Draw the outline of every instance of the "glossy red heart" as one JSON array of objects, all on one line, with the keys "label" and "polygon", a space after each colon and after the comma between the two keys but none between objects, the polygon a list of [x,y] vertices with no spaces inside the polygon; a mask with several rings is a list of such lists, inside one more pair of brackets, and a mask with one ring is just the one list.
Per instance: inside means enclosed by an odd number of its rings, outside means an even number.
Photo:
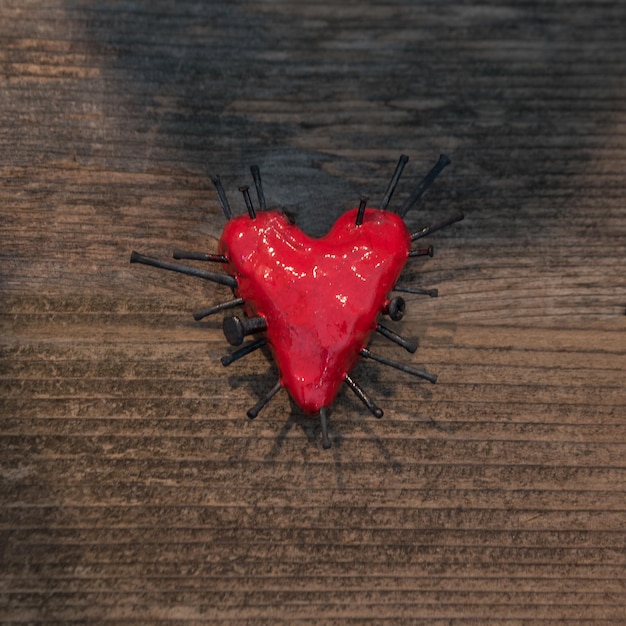
[{"label": "glossy red heart", "polygon": [[254,219],[246,215],[229,219],[219,243],[219,252],[228,258],[227,271],[237,279],[236,295],[244,300],[244,308],[248,316],[262,316],[265,320],[267,341],[280,373],[281,382],[296,403],[306,412],[313,415],[332,404],[345,377],[356,364],[370,336],[408,257],[411,239],[404,222],[397,214],[377,209],[366,209],[362,223],[357,225],[357,208],[342,215],[326,236],[316,239],[307,236],[283,214],[273,211],[258,212]]}]

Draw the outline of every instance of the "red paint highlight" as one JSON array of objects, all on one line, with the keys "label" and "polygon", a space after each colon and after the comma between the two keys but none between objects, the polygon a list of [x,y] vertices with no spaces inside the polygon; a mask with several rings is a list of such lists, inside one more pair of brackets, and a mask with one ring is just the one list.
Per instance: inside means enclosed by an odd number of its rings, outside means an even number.
[{"label": "red paint highlight", "polygon": [[267,339],[281,376],[282,383],[296,403],[306,412],[313,415],[332,404],[345,377],[355,366],[376,325],[376,321],[406,262],[411,244],[410,235],[402,219],[398,215],[376,209],[366,209],[362,225],[356,225],[357,208],[340,217],[325,237],[317,239],[307,236],[281,213],[270,211],[258,212],[255,220],[245,215],[228,220],[219,243],[219,253],[230,259],[227,269],[238,281],[236,295],[244,299],[247,315],[263,315],[267,322]]}]

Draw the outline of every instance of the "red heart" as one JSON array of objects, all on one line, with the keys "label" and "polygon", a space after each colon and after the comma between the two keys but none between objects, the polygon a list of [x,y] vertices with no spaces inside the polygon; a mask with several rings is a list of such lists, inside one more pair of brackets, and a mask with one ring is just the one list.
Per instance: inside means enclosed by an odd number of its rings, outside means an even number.
[{"label": "red heart", "polygon": [[244,300],[244,309],[249,316],[261,316],[265,319],[267,340],[280,373],[281,382],[296,403],[306,412],[313,415],[332,404],[342,383],[357,362],[376,325],[376,318],[386,305],[388,293],[392,290],[407,259],[412,239],[402,218],[397,214],[377,209],[366,209],[362,223],[357,225],[357,208],[342,215],[325,237],[317,239],[307,236],[282,213],[264,210],[252,218],[246,215],[233,218],[227,223],[219,243],[219,252],[228,258],[228,270],[237,280],[236,295]]}]

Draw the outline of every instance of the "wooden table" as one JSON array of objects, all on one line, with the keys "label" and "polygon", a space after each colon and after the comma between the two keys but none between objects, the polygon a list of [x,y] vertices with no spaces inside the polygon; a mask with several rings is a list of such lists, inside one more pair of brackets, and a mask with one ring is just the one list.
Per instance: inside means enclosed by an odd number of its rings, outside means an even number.
[{"label": "wooden table", "polygon": [[[0,0],[2,284],[0,623],[236,624],[323,623],[429,624],[622,623],[626,620],[626,417],[625,402],[626,4],[618,1],[395,2],[192,1]],[[386,413],[376,421],[349,390],[340,393],[330,417],[332,449],[321,450],[319,422],[305,417],[282,391],[254,422],[244,414],[276,381],[274,366],[260,351],[224,369],[218,358],[228,352],[219,316],[195,323],[190,312],[228,298],[228,288],[128,263],[131,249],[166,259],[174,247],[214,251],[225,220],[209,177],[219,173],[236,212],[246,210],[237,188],[250,180],[248,166],[260,165],[269,204],[290,210],[306,233],[320,235],[364,193],[379,203],[401,152],[412,157],[392,202],[397,208],[442,152],[454,161],[407,219],[413,229],[462,209],[467,219],[431,237],[435,258],[412,260],[404,284],[439,288],[440,298],[408,296],[408,314],[394,329],[421,342],[413,357],[376,337],[372,349],[440,375],[435,386],[367,361],[354,374]]]}]

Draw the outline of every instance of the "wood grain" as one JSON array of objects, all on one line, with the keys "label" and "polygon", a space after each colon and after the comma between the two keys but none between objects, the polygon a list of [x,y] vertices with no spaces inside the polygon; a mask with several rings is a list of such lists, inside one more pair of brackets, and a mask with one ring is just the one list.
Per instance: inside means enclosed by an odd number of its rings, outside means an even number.
[{"label": "wood grain", "polygon": [[[391,2],[193,1],[0,0],[0,204],[1,210],[0,623],[239,624],[317,623],[436,624],[624,623],[626,612],[626,423],[625,120],[626,5],[605,0]],[[290,210],[306,233],[320,235],[364,193],[381,199],[400,152],[412,157],[392,204],[399,206],[442,151],[454,161],[408,219],[414,229],[462,208],[466,220],[430,238],[436,256],[412,261],[401,282],[439,289],[440,298],[408,297],[408,314],[394,329],[421,342],[410,363],[440,375],[434,387],[369,362],[359,364],[354,375],[386,411],[383,420],[373,420],[350,391],[341,392],[330,416],[333,449],[321,450],[318,421],[307,419],[282,391],[254,422],[244,414],[276,380],[272,363],[260,351],[225,369],[218,358],[228,352],[219,318],[193,322],[191,312],[227,298],[228,289],[128,263],[131,249],[167,259],[174,248],[214,250],[224,222],[209,176],[219,172],[237,212],[246,210],[236,188],[248,179],[248,165],[259,163],[269,204]],[[399,360],[401,351],[377,337],[376,351]]]}]

